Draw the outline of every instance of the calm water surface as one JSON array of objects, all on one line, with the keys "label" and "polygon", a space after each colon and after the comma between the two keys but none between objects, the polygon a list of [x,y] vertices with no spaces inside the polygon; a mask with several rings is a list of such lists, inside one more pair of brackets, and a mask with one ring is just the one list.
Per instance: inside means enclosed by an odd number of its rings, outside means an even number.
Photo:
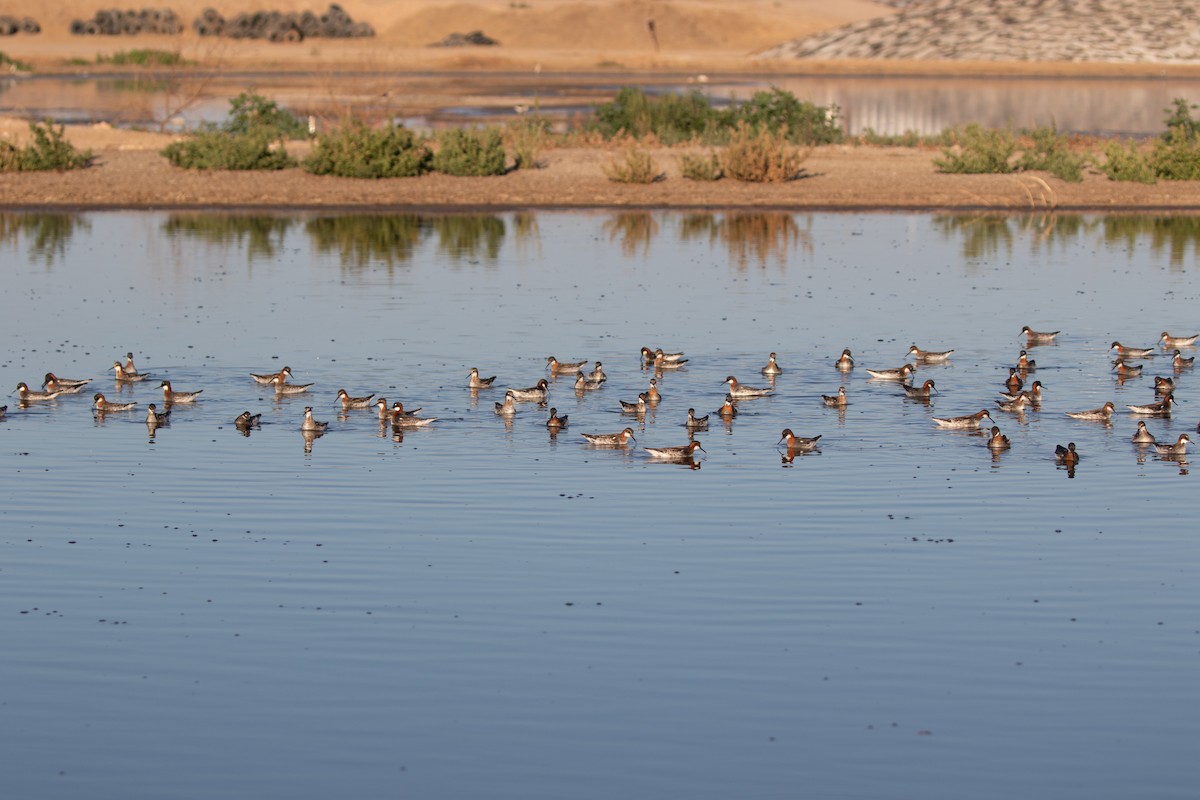
[{"label": "calm water surface", "polygon": [[[50,798],[375,797],[611,798],[615,797],[1194,798],[1200,594],[1191,466],[1136,450],[1126,404],[1153,401],[1152,375],[1173,373],[1162,355],[1121,386],[1111,372],[1110,341],[1149,347],[1162,331],[1198,332],[1196,219],[626,213],[448,216],[235,216],[151,213],[1,216],[3,380],[39,384],[45,372],[96,379],[83,394],[21,409],[13,396],[0,430],[4,502],[0,507],[0,728],[2,796]],[[936,429],[930,419],[991,407],[1028,326],[1063,331],[1056,346],[1033,349],[1047,396],[1040,411],[994,415],[1014,446],[995,458],[977,435]],[[471,365],[507,386],[532,386],[549,356],[602,360],[611,379],[581,399],[559,378],[549,398],[571,426],[552,440],[538,406],[526,403],[509,425],[491,412],[502,392],[463,389]],[[785,368],[771,397],[741,403],[739,418],[702,434],[701,469],[647,461],[640,447],[685,444],[685,409],[716,410],[729,374],[755,386],[770,350]],[[204,395],[151,437],[141,419],[156,383],[118,388],[105,368],[130,349],[142,369]],[[950,364],[919,370],[942,390],[927,407],[866,376],[863,366],[897,367],[910,344],[956,351]],[[394,436],[366,410],[340,416],[333,399],[339,387],[423,407],[435,426]],[[665,400],[642,421],[618,413],[654,375],[638,368],[641,345],[686,350],[691,362],[659,380]],[[1181,373],[1176,418],[1148,423],[1161,440],[1196,429],[1195,376]],[[312,394],[278,401],[246,377],[288,364]],[[579,432],[610,432],[634,426],[639,447],[609,452],[582,446]],[[775,444],[783,427],[822,438],[820,452],[787,460]],[[141,413],[92,418],[92,391],[138,402]],[[1121,410],[1110,428],[1064,416],[1109,400]],[[1073,474],[1054,464],[1053,446],[1071,440],[1084,456]],[[331,429],[309,444],[298,429],[308,403]],[[245,438],[230,423],[242,409],[264,414],[262,427]],[[851,403],[842,415],[820,404],[844,383]],[[849,345],[860,366],[844,377],[831,362]]]}]

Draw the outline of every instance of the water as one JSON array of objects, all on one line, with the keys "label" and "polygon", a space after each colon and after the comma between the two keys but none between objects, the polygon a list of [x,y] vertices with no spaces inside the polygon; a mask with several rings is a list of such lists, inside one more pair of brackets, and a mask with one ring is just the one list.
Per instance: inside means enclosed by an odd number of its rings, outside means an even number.
[{"label": "water", "polygon": [[[0,215],[5,381],[39,383],[43,372],[97,379],[82,395],[9,412],[1,422],[0,589],[1,793],[14,797],[208,798],[213,796],[764,797],[1192,797],[1199,553],[1190,519],[1191,467],[1134,449],[1126,404],[1153,400],[1152,374],[1172,374],[1163,356],[1121,386],[1112,376],[1107,344],[1151,345],[1160,332],[1196,333],[1196,219],[619,212],[427,216],[242,216],[122,212]],[[698,470],[580,445],[579,433],[635,427],[639,446],[684,444],[686,408],[717,409],[729,373],[754,386],[771,349],[784,368],[773,397],[743,402],[737,420],[696,435],[707,451]],[[1032,349],[1047,394],[1041,411],[994,415],[1014,447],[994,458],[977,435],[936,429],[929,418],[989,408],[1021,345],[1021,325],[1064,330],[1056,346]],[[603,360],[609,383],[579,400],[560,377],[550,399],[571,426],[552,441],[534,404],[507,425],[490,410],[499,393],[463,389],[470,365],[504,385],[532,386],[549,356]],[[155,383],[117,389],[105,368],[131,348],[140,368],[204,395],[151,437],[141,419]],[[910,345],[957,349],[951,364],[920,370],[942,389],[927,408],[866,377],[863,366],[897,366]],[[337,388],[420,406],[439,422],[396,438],[364,410],[338,418]],[[616,412],[648,383],[636,356],[641,345],[687,350],[687,368],[661,376],[662,404],[642,422]],[[1196,427],[1191,373],[1181,373],[1176,417],[1148,423],[1161,440]],[[277,400],[245,376],[290,365],[312,395]],[[819,404],[843,382],[831,363],[845,345],[856,353],[844,416]],[[783,427],[822,437],[820,452],[785,462],[775,444]],[[94,421],[88,406],[94,388],[144,409]],[[1110,428],[1063,415],[1110,399],[1122,410]],[[298,421],[309,403],[331,429],[307,448]],[[1053,462],[1053,446],[1072,440],[1084,457],[1072,475]],[[264,415],[262,428],[242,437],[230,422],[244,408]]]}]

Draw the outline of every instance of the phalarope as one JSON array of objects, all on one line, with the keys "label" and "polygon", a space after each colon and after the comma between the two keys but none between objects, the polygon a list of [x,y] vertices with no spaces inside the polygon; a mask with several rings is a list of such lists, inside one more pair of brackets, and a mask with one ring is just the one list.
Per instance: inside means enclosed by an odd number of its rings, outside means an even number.
[{"label": "phalarope", "polygon": [[854,360],[849,348],[845,348],[842,352],[841,356],[835,361],[835,367],[842,371],[848,371],[854,368]]},{"label": "phalarope", "polygon": [[1161,395],[1172,394],[1175,388],[1174,380],[1170,377],[1166,377],[1154,376],[1154,384],[1155,392]]},{"label": "phalarope", "polygon": [[1164,331],[1161,335],[1160,340],[1164,349],[1195,346],[1198,339],[1200,339],[1200,334],[1180,337],[1172,336],[1168,333]]},{"label": "phalarope", "polygon": [[512,391],[507,390],[503,402],[495,402],[495,414],[502,416],[513,416],[516,412],[516,406]]},{"label": "phalarope", "polygon": [[1023,326],[1020,333],[1026,336],[1028,345],[1043,344],[1047,344],[1053,342],[1055,338],[1061,331],[1045,332],[1034,331],[1028,326]]},{"label": "phalarope", "polygon": [[1186,456],[1186,446],[1192,442],[1187,433],[1179,435],[1177,441],[1173,444],[1155,443],[1155,448],[1158,453],[1163,456],[1179,458]]},{"label": "phalarope", "polygon": [[731,395],[727,394],[723,404],[719,409],[714,412],[724,420],[730,420],[738,415],[738,411],[734,403],[734,399]]},{"label": "phalarope", "polygon": [[381,423],[386,421],[390,418],[390,414],[386,398],[380,397],[374,400],[373,405],[376,406],[378,418]]},{"label": "phalarope", "polygon": [[93,398],[93,410],[99,413],[129,411],[135,409],[137,402],[121,403],[114,403],[107,401],[103,393],[96,392]]},{"label": "phalarope", "polygon": [[1017,362],[1017,369],[1023,372],[1032,371],[1036,370],[1036,361],[1028,358],[1027,350],[1020,350]]},{"label": "phalarope", "polygon": [[906,381],[911,374],[916,370],[913,365],[905,363],[902,367],[877,370],[867,369],[865,370],[872,379],[883,380]]},{"label": "phalarope", "polygon": [[646,392],[648,402],[652,404],[656,404],[661,401],[662,397],[661,393],[657,390],[657,380],[654,378],[650,378],[649,382],[649,386]]},{"label": "phalarope", "polygon": [[53,391],[53,388],[49,388],[51,384],[65,392],[76,392],[80,390],[89,383],[92,379],[70,379],[58,377],[53,372],[46,372],[42,385],[43,388]]},{"label": "phalarope", "polygon": [[183,404],[195,402],[203,389],[192,392],[182,392],[173,390],[170,380],[165,380],[161,382],[160,387],[163,390],[164,402],[169,405],[177,403]]},{"label": "phalarope", "polygon": [[0,418],[2,418],[6,416],[8,406],[6,405],[2,405],[4,406],[0,406]]},{"label": "phalarope", "polygon": [[1033,404],[1027,392],[1023,391],[1013,396],[1012,400],[999,400],[995,401],[998,409],[1009,412],[1023,412],[1026,407]]},{"label": "phalarope", "polygon": [[1070,441],[1065,449],[1062,445],[1057,445],[1055,451],[1055,458],[1058,463],[1069,466],[1073,466],[1078,463],[1080,457],[1076,449],[1076,444]]},{"label": "phalarope", "polygon": [[22,403],[54,400],[63,394],[62,390],[50,391],[43,391],[31,390],[25,382],[20,382],[16,388],[19,398]]},{"label": "phalarope", "polygon": [[660,347],[654,354],[653,365],[656,370],[660,370],[677,369],[683,367],[688,361],[682,352],[678,353],[664,353]]},{"label": "phalarope", "polygon": [[937,363],[943,363],[949,360],[950,356],[956,350],[952,349],[947,351],[930,351],[922,350],[914,343],[906,353],[906,357],[911,355],[916,357],[917,361],[930,364]]},{"label": "phalarope", "polygon": [[125,372],[129,374],[139,374],[134,362],[133,352],[127,352],[126,357],[126,362],[122,367]]},{"label": "phalarope", "polygon": [[1128,365],[1123,358],[1117,358],[1114,364],[1113,370],[1120,376],[1125,377],[1133,377],[1140,376],[1143,370],[1143,365]]},{"label": "phalarope", "polygon": [[991,427],[991,435],[987,444],[988,448],[994,451],[1008,449],[1011,445],[1009,438],[1002,434],[998,426]]},{"label": "phalarope", "polygon": [[728,376],[724,381],[729,387],[728,394],[735,399],[751,398],[764,396],[769,394],[775,390],[769,387],[764,388],[747,386],[740,384],[734,376]]},{"label": "phalarope", "polygon": [[1185,358],[1181,354],[1180,350],[1176,349],[1173,355],[1173,365],[1176,370],[1193,366],[1195,360],[1195,356]]},{"label": "phalarope", "polygon": [[113,367],[115,374],[115,379],[119,382],[141,382],[151,377],[150,373],[133,373],[126,371],[119,361],[115,361]]},{"label": "phalarope", "polygon": [[286,382],[288,378],[292,377],[292,372],[289,366],[284,366],[279,372],[266,374],[250,373],[250,376],[256,383],[266,385],[273,384],[277,377],[280,382]]},{"label": "phalarope", "polygon": [[907,398],[914,399],[930,399],[933,393],[937,392],[935,383],[932,379],[928,379],[920,386],[914,386],[906,384],[900,384]]},{"label": "phalarope", "polygon": [[1155,444],[1156,440],[1152,433],[1149,432],[1144,421],[1139,420],[1137,423],[1137,429],[1132,436],[1131,441],[1140,444]]},{"label": "phalarope", "polygon": [[468,378],[468,388],[475,389],[482,389],[491,388],[496,380],[496,376],[492,376],[485,378],[480,377],[478,368],[471,367]]},{"label": "phalarope", "polygon": [[551,371],[556,373],[561,371],[570,372],[579,370],[588,363],[587,359],[574,362],[559,362],[554,355],[547,358],[547,366]]},{"label": "phalarope", "polygon": [[1065,412],[1068,417],[1084,420],[1100,420],[1109,421],[1115,410],[1115,404],[1110,401],[1105,403],[1102,407],[1078,412]]},{"label": "phalarope", "polygon": [[606,381],[607,377],[603,369],[600,361],[596,361],[594,368],[588,376],[589,381],[600,383]]},{"label": "phalarope", "polygon": [[765,375],[775,375],[782,374],[783,370],[777,363],[777,357],[775,352],[770,352],[768,362],[765,366],[761,368],[760,372]]},{"label": "phalarope", "polygon": [[370,395],[362,397],[350,397],[348,393],[344,388],[338,390],[337,399],[344,410],[369,408],[373,404],[374,392]]},{"label": "phalarope", "polygon": [[312,407],[309,406],[304,408],[304,418],[301,425],[301,431],[306,432],[324,432],[330,423],[323,421],[314,420]]},{"label": "phalarope", "polygon": [[592,434],[582,433],[581,436],[591,445],[606,447],[623,447],[630,441],[635,440],[634,432],[632,428],[628,427],[618,433],[608,434]]},{"label": "phalarope", "polygon": [[548,382],[544,379],[539,379],[536,385],[532,387],[515,389],[509,389],[508,392],[513,396],[514,400],[524,402],[545,402],[548,395]]},{"label": "phalarope", "polygon": [[816,449],[819,445],[820,435],[813,437],[799,437],[794,434],[790,428],[785,428],[781,434],[781,438],[777,444],[786,442],[787,450],[802,451],[810,451]]},{"label": "phalarope", "polygon": [[698,449],[705,452],[701,446],[699,441],[693,440],[686,445],[674,447],[654,448],[644,448],[651,458],[659,460],[677,461],[679,462],[690,461],[693,457],[694,452]]},{"label": "phalarope", "polygon": [[1163,397],[1161,401],[1144,405],[1126,405],[1132,413],[1147,416],[1170,416],[1172,408],[1175,402],[1172,395],[1168,394]]},{"label": "phalarope", "polygon": [[234,421],[235,426],[240,430],[248,430],[252,428],[259,427],[261,419],[261,414],[252,414],[248,411],[243,411]]},{"label": "phalarope", "polygon": [[1031,385],[1029,389],[1019,392],[1009,393],[1001,392],[1000,394],[1003,399],[1010,402],[1015,400],[1022,395],[1034,406],[1041,406],[1043,383],[1039,380],[1035,380]]},{"label": "phalarope", "polygon": [[940,427],[958,429],[976,429],[980,427],[983,419],[987,419],[990,423],[992,420],[988,411],[984,409],[974,414],[966,416],[947,418],[932,418],[933,422]]},{"label": "phalarope", "polygon": [[148,407],[148,411],[146,419],[146,424],[153,427],[168,424],[171,412],[170,408],[163,412],[158,412],[156,404],[152,403]]},{"label": "phalarope", "polygon": [[830,396],[822,395],[823,404],[827,407],[836,408],[848,405],[845,387],[840,387],[836,396]]},{"label": "phalarope", "polygon": [[1008,388],[1009,393],[1014,394],[1018,393],[1022,390],[1024,382],[1018,373],[1016,367],[1009,367],[1009,375],[1004,385]]},{"label": "phalarope", "polygon": [[643,364],[649,364],[658,361],[665,363],[677,363],[686,360],[684,352],[669,353],[663,352],[662,348],[652,349],[648,347],[641,347],[641,358]]},{"label": "phalarope", "polygon": [[568,423],[568,416],[558,417],[556,408],[551,407],[546,424],[547,428],[556,429],[567,427]]},{"label": "phalarope", "polygon": [[413,409],[405,409],[401,402],[397,401],[392,404],[389,414],[389,418],[394,422],[397,417],[414,417],[423,409],[420,407]]},{"label": "phalarope", "polygon": [[423,427],[429,425],[437,420],[437,418],[423,418],[415,415],[422,409],[405,410],[402,403],[396,401],[392,407],[390,421],[393,429],[400,428],[410,428]]},{"label": "phalarope", "polygon": [[687,418],[685,425],[689,430],[703,430],[708,428],[709,414],[702,417],[696,417],[694,408],[689,408]]},{"label": "phalarope", "polygon": [[600,388],[605,380],[592,380],[581,371],[577,371],[576,376],[576,380],[574,384],[574,390],[579,391],[592,390]]},{"label": "phalarope", "polygon": [[314,385],[313,383],[303,384],[288,384],[277,375],[272,380],[275,390],[277,396],[292,396],[307,392]]},{"label": "phalarope", "polygon": [[1141,348],[1127,347],[1114,340],[1110,346],[1110,350],[1116,349],[1118,356],[1129,358],[1144,358],[1152,356],[1154,352],[1153,348]]},{"label": "phalarope", "polygon": [[643,415],[647,408],[647,394],[644,392],[638,394],[636,402],[619,401],[622,409],[622,413],[631,414]]}]

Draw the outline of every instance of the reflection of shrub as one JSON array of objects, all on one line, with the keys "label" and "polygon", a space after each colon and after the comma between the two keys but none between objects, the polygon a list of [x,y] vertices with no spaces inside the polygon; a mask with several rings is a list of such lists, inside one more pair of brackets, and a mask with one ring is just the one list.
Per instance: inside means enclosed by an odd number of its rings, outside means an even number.
[{"label": "reflection of shrub", "polygon": [[682,175],[685,179],[700,181],[715,181],[720,179],[723,174],[720,160],[717,154],[713,153],[707,156],[695,154],[684,154],[680,156],[680,164]]},{"label": "reflection of shrub", "polygon": [[30,123],[33,142],[23,147],[18,147],[7,141],[0,141],[0,172],[39,171],[61,171],[90,167],[93,156],[90,150],[80,151],[63,138],[64,129],[62,125],[55,127],[50,121],[44,124]]},{"label": "reflection of shrub", "polygon": [[631,146],[626,152],[623,158],[617,158],[603,166],[603,170],[608,179],[615,182],[645,184],[653,183],[663,178],[651,156],[647,152]]},{"label": "reflection of shrub", "polygon": [[502,135],[498,129],[489,128],[485,130],[450,129],[442,132],[436,137],[439,145],[438,151],[432,158],[433,169],[444,174],[458,176],[491,176],[504,174],[506,159]]},{"label": "reflection of shrub", "polygon": [[296,162],[290,157],[282,146],[276,147],[277,139],[269,130],[256,130],[241,135],[218,130],[200,131],[184,140],[172,142],[160,152],[175,166],[190,169],[213,170],[277,170],[295,166]]},{"label": "reflection of shrub", "polygon": [[1012,172],[1013,168],[1009,161],[1016,149],[1015,137],[1011,131],[999,129],[986,129],[975,122],[952,132],[953,145],[945,149],[941,158],[934,159],[934,165],[939,172],[958,174],[1006,174]]},{"label": "reflection of shrub", "polygon": [[431,155],[427,147],[408,130],[400,126],[390,126],[376,130],[359,121],[352,121],[338,130],[320,138],[313,151],[303,164],[304,169],[314,174],[361,178],[411,177],[426,173],[430,170]]},{"label": "reflection of shrub", "polygon": [[304,139],[307,134],[307,127],[304,122],[288,111],[279,107],[275,102],[251,90],[242,93],[230,100],[230,112],[223,129],[231,133],[243,134],[255,129],[266,129],[278,137],[289,139]]},{"label": "reflection of shrub", "polygon": [[796,179],[808,154],[789,142],[786,127],[774,132],[764,129],[754,129],[743,121],[737,128],[720,158],[724,174],[735,180],[753,182],[780,182]]},{"label": "reflection of shrub", "polygon": [[1086,156],[1071,152],[1067,135],[1059,133],[1053,125],[1039,127],[1028,133],[1031,143],[1024,150],[1016,164],[1017,169],[1045,171],[1062,180],[1070,182],[1080,182],[1083,178],[1083,168],[1089,162]]}]

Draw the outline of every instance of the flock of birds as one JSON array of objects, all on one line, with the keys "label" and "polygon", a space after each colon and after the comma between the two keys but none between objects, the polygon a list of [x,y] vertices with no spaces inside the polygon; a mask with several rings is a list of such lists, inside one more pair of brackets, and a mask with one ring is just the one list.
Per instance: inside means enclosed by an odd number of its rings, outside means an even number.
[{"label": "flock of birds", "polygon": [[[947,364],[955,350],[925,351],[913,344],[906,355],[916,360],[894,368],[865,370],[872,380],[896,382],[909,399],[926,402],[938,391],[934,379],[911,382],[918,365]],[[1044,387],[1039,379],[1025,385],[1037,365],[1024,348],[1011,368],[995,406],[1000,410],[1017,413],[1041,407]],[[634,401],[620,401],[621,413],[641,417],[662,400],[657,381],[665,371],[683,368],[689,362],[684,353],[641,347],[642,366],[656,375]],[[374,408],[382,425],[390,424],[395,432],[432,425],[438,418],[419,416],[420,408],[407,409],[398,401],[389,406],[385,398],[373,395],[354,397],[341,388],[336,399],[343,411]],[[775,378],[783,372],[773,351],[760,371],[773,385],[764,387],[748,386],[730,374],[724,381],[728,389],[722,406],[712,413],[728,423],[738,414],[738,402],[773,394]],[[652,459],[683,463],[698,468],[694,453],[704,450],[694,434],[708,429],[710,415],[699,416],[689,407],[685,424],[689,442],[678,446],[642,448]],[[16,390],[22,407],[82,392],[92,379],[66,379],[46,372],[40,391],[20,382]],[[602,386],[607,380],[601,361],[585,372],[588,361],[564,362],[551,355],[545,364],[554,377],[574,375],[573,387],[578,396]],[[152,437],[156,429],[169,424],[173,405],[195,403],[203,391],[177,391],[168,379],[160,382],[164,408],[150,402],[144,419]],[[494,414],[511,420],[522,403],[548,404],[549,382],[543,378],[531,387],[506,389],[503,400],[494,403]],[[1132,414],[1147,417],[1170,417],[1174,403],[1175,377],[1154,377],[1155,402],[1126,406]],[[1116,355],[1113,368],[1119,382],[1140,375],[1145,365],[1129,362],[1156,356],[1156,349],[1127,347],[1114,340],[1110,348]],[[1155,450],[1163,457],[1184,461],[1191,438],[1184,432],[1173,442],[1159,442],[1140,420],[1131,442]],[[277,398],[307,394],[314,385],[288,382],[293,376],[290,366],[275,372],[249,374],[255,383],[272,386]],[[1195,357],[1184,357],[1180,348],[1194,348],[1200,335],[1178,337],[1163,331],[1158,343],[1167,351],[1173,350],[1171,363],[1175,376],[1194,365]],[[995,423],[988,408],[969,415],[931,418],[939,428],[983,431],[984,421]],[[785,446],[784,461],[818,449],[821,436],[802,437],[785,428],[778,443]],[[605,448],[625,448],[636,439],[632,426],[615,433],[581,433],[588,445]],[[118,386],[148,381],[152,376],[137,369],[132,353],[127,353],[125,362],[115,361],[112,368]],[[309,450],[314,439],[324,434],[330,423],[317,420],[308,405],[299,426]],[[110,402],[101,391],[94,394],[92,408],[96,415],[136,411],[137,402]],[[1071,418],[1109,423],[1117,408],[1111,401],[1098,408],[1065,413]],[[1025,325],[1021,332],[1028,348],[1054,343],[1060,331],[1038,332]],[[1072,471],[1081,457],[1074,442],[1056,446],[1055,461]],[[478,368],[471,368],[465,386],[474,392],[493,388],[497,377],[481,377]],[[234,420],[235,427],[247,435],[260,424],[261,415],[245,411]],[[986,445],[994,452],[1006,450],[1012,443],[993,423]],[[552,436],[567,428],[570,420],[551,407],[545,424]],[[835,395],[821,395],[825,407],[843,409],[848,403],[844,384]],[[834,362],[835,369],[848,374],[856,365],[848,347]],[[0,418],[6,415],[8,406],[0,406]]]}]

